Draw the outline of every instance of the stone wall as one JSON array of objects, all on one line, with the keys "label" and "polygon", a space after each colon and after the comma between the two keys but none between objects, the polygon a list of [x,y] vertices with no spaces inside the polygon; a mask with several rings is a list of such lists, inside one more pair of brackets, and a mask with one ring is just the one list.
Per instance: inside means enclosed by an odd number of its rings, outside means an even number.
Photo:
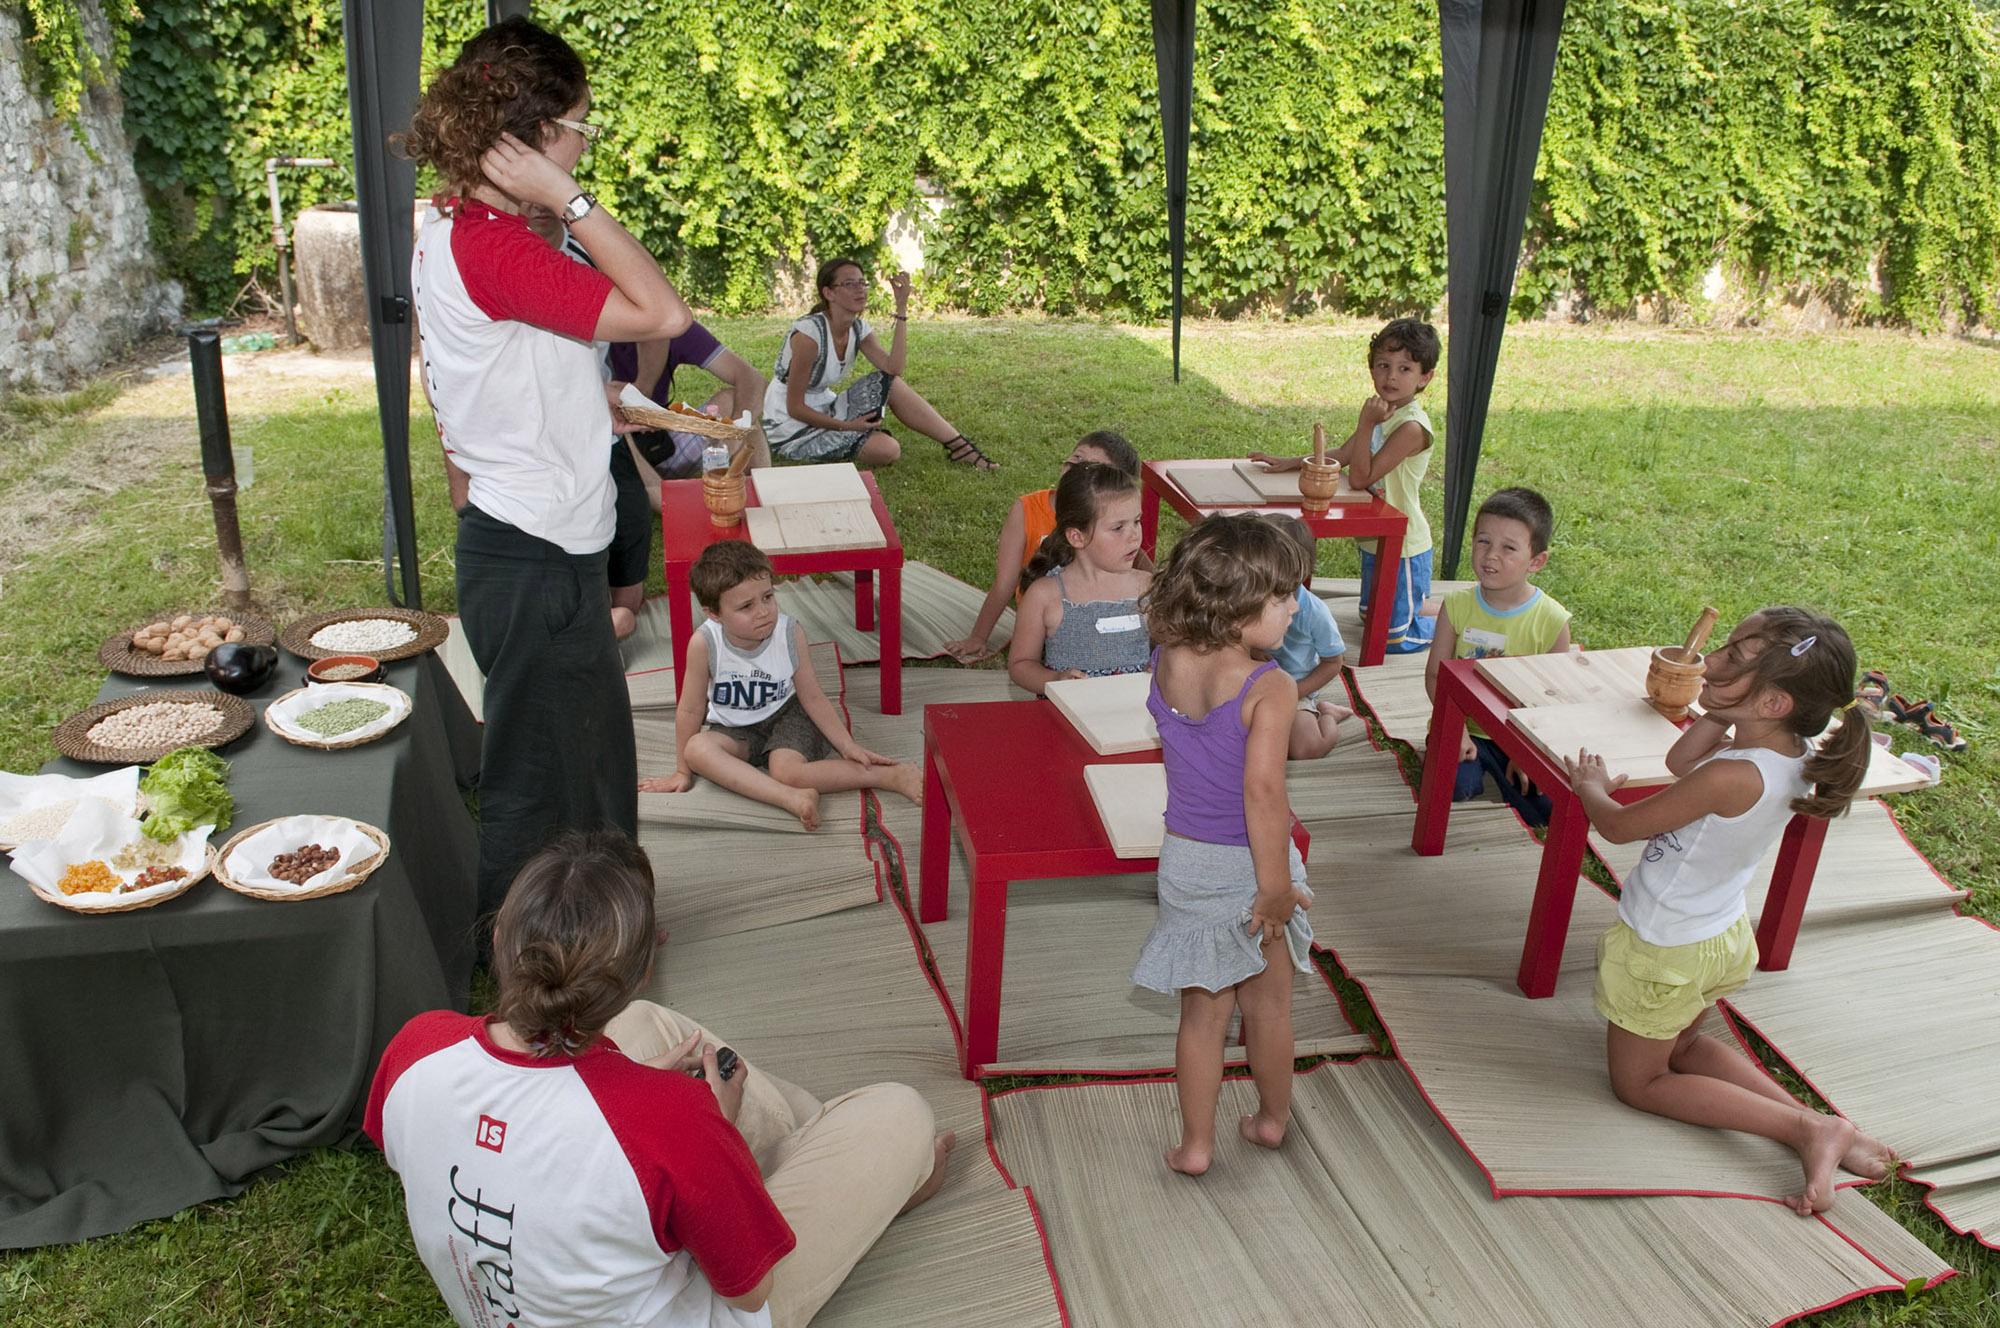
[{"label": "stone wall", "polygon": [[[122,100],[114,86],[90,90],[74,125],[64,122],[25,80],[24,35],[14,6],[0,5],[0,283],[0,389],[57,389],[76,386],[126,350],[136,338],[165,327],[180,309],[180,289],[157,279],[149,244],[148,215],[122,123]],[[108,34],[94,5],[85,5],[96,47],[108,50]]]}]

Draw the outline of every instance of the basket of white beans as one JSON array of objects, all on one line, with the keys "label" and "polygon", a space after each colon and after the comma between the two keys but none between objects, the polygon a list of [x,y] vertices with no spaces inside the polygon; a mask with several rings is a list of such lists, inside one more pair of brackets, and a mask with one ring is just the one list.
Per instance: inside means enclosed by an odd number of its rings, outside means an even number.
[{"label": "basket of white beans", "polygon": [[443,618],[420,610],[387,608],[323,613],[291,623],[280,633],[279,642],[291,653],[309,660],[356,654],[387,662],[414,657],[437,648],[447,637],[447,626]]},{"label": "basket of white beans", "polygon": [[183,746],[221,747],[246,733],[255,717],[254,707],[241,699],[212,690],[144,692],[93,705],[65,719],[52,733],[53,744],[65,755],[80,761],[121,764],[150,761]]}]

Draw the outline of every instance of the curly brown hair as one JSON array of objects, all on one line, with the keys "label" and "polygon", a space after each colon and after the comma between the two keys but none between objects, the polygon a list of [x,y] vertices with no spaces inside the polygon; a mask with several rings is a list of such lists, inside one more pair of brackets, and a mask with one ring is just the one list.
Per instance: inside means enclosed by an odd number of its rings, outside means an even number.
[{"label": "curly brown hair", "polygon": [[1257,616],[1272,597],[1293,595],[1301,584],[1302,559],[1299,547],[1281,527],[1257,514],[1210,515],[1179,541],[1141,602],[1152,640],[1159,646],[1185,645],[1202,651],[1240,644],[1244,626]]},{"label": "curly brown hair", "polygon": [[539,1056],[573,1055],[591,1044],[632,998],[649,971],[656,942],[653,871],[644,850],[621,832],[605,831],[560,835],[526,862],[513,880],[494,926],[493,973],[498,989],[494,1010]]},{"label": "curly brown hair", "polygon": [[589,94],[583,61],[563,39],[520,16],[488,28],[466,42],[453,64],[437,73],[419,101],[408,132],[391,137],[392,145],[405,156],[436,168],[451,195],[465,198],[486,182],[480,164],[482,156],[508,132],[532,147],[542,146],[548,121],[565,116]]},{"label": "curly brown hair", "polygon": [[1838,715],[1843,721],[1809,753],[1803,772],[1812,787],[1808,795],[1792,802],[1793,811],[1824,818],[1846,813],[1868,770],[1872,741],[1869,724],[1848,708],[1855,700],[1857,656],[1848,634],[1834,620],[1807,609],[1791,606],[1769,606],[1751,616],[1756,625],[1749,638],[1764,641],[1764,649],[1749,660],[1744,669],[1759,687],[1771,687],[1789,696],[1793,702],[1786,728],[1811,744]]}]

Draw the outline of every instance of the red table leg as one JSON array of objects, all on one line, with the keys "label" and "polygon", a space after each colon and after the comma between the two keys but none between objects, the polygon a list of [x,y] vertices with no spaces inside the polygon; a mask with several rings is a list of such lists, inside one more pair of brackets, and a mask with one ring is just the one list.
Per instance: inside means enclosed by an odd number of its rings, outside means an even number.
[{"label": "red table leg", "polygon": [[860,569],[855,572],[855,623],[858,631],[867,632],[874,630],[874,574],[872,570]]},{"label": "red table leg", "polygon": [[972,864],[973,880],[968,942],[965,1021],[965,1078],[976,1078],[983,1067],[997,1059],[997,1040],[1000,1012],[1008,882],[981,880],[976,861]]},{"label": "red table leg", "polygon": [[1570,922],[1589,824],[1581,803],[1564,787],[1546,789],[1553,803],[1517,984],[1528,998],[1544,998],[1554,994]]},{"label": "red table leg", "polygon": [[689,574],[691,564],[667,563],[664,569],[667,590],[675,698],[678,702],[680,686],[685,671],[687,651],[694,627]]},{"label": "red table leg", "polygon": [[1787,825],[1757,930],[1759,968],[1776,972],[1788,966],[1829,823],[1823,817],[1795,815]]},{"label": "red table leg", "polygon": [[927,923],[942,922],[948,916],[950,851],[952,811],[933,755],[927,742],[924,757],[924,801],[921,816],[918,908],[920,921]]},{"label": "red table leg", "polygon": [[1456,680],[1448,670],[1439,670],[1435,705],[1425,752],[1412,847],[1421,857],[1442,854],[1454,790],[1459,753],[1465,730],[1465,712]]},{"label": "red table leg", "polygon": [[880,649],[879,676],[882,713],[886,715],[902,714],[901,681],[901,567],[883,568],[881,583]]},{"label": "red table leg", "polygon": [[1399,534],[1379,537],[1369,605],[1364,624],[1361,664],[1365,666],[1380,665],[1385,657],[1390,618],[1393,614],[1402,539]]},{"label": "red table leg", "polygon": [[1158,490],[1149,483],[1144,486],[1142,497],[1142,548],[1149,558],[1154,557],[1160,516],[1161,496]]}]

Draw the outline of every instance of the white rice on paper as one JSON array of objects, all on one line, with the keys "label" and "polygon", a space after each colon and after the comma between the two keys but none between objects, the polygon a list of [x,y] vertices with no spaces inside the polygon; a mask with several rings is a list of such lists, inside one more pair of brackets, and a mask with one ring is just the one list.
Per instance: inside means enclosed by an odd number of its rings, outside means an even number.
[{"label": "white rice on paper", "polygon": [[[19,844],[34,838],[52,838],[59,830],[43,836],[20,834],[13,822],[59,804],[68,803],[72,813],[83,798],[102,799],[125,816],[137,815],[139,766],[128,766],[85,779],[55,774],[24,775],[0,772],[0,844]],[[38,820],[29,822],[27,829],[37,828],[42,822]]]},{"label": "white rice on paper", "polygon": [[[12,854],[12,866],[17,873],[51,895],[61,895],[60,880],[70,866],[94,860],[102,861],[128,888],[143,869],[118,867],[112,864],[118,852],[141,837],[139,823],[100,798],[83,799],[58,837],[25,846]],[[185,877],[143,889],[71,894],[63,897],[67,906],[83,911],[98,911],[175,893],[186,886]],[[173,863],[192,876],[202,869],[212,826],[200,826],[175,840],[177,855]]]},{"label": "white rice on paper", "polygon": [[403,646],[416,639],[419,631],[407,622],[383,618],[365,618],[330,623],[310,636],[310,644],[315,648],[341,653],[373,654]]},{"label": "white rice on paper", "polygon": [[[222,868],[239,884],[290,892],[316,888],[342,877],[353,865],[364,864],[381,850],[360,830],[357,823],[347,818],[318,815],[299,815],[281,819],[239,842],[226,857]],[[281,854],[291,853],[309,843],[338,851],[340,856],[334,864],[301,883],[290,882],[269,873],[270,862]]]}]

